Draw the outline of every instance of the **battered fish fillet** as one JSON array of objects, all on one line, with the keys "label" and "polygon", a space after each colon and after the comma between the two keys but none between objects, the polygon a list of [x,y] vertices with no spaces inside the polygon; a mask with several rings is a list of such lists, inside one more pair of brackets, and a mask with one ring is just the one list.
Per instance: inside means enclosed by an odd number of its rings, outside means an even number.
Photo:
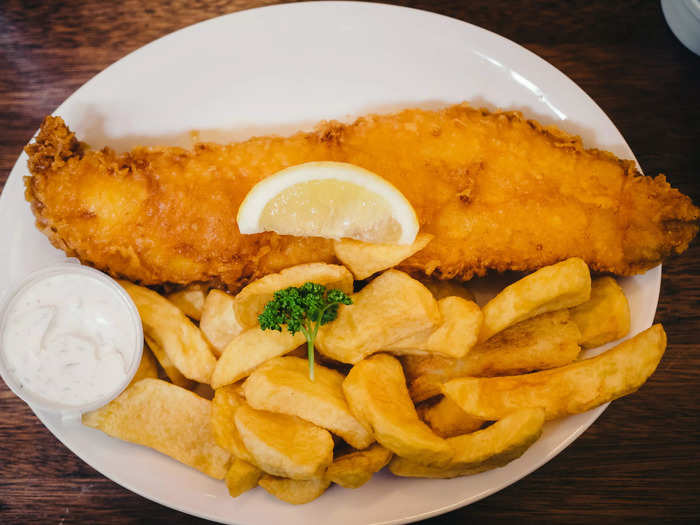
[{"label": "battered fish fillet", "polygon": [[107,148],[97,152],[78,140],[59,117],[46,117],[36,140],[26,147],[31,175],[25,178],[27,200],[31,203],[40,230],[66,254],[114,275],[146,284],[210,282],[236,290],[252,279],[304,261],[335,261],[331,241],[318,238],[298,238],[273,234],[241,235],[234,221],[241,201],[255,183],[285,167],[309,161],[329,160],[353,163],[381,175],[403,192],[417,212],[422,230],[436,236],[428,246],[399,266],[409,272],[466,280],[490,270],[531,270],[574,256],[582,257],[593,270],[623,275],[640,273],[660,263],[664,257],[684,251],[697,232],[699,211],[687,196],[670,187],[662,174],[654,178],[642,176],[631,161],[621,160],[604,151],[583,149],[581,139],[523,118],[519,112],[490,113],[461,104],[438,111],[411,109],[395,114],[366,116],[351,124],[324,121],[312,132],[301,132],[289,137],[266,136],[228,145],[205,143],[188,150],[174,147],[141,147],[120,155]]}]

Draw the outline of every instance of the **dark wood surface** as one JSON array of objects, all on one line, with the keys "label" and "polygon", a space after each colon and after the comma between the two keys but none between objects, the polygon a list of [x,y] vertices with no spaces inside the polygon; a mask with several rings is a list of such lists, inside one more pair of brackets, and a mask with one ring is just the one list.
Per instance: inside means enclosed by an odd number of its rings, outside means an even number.
[{"label": "dark wood surface", "polygon": [[[668,351],[656,373],[637,394],[615,402],[583,436],[548,464],[512,486],[478,503],[434,519],[429,523],[500,522],[691,522],[700,519],[700,427],[698,416],[700,402],[700,243],[696,242],[687,253],[665,265],[657,321],[663,323],[669,335]],[[647,174],[667,173],[672,183],[700,203],[700,58],[683,47],[667,28],[658,1],[574,2],[536,1],[440,0],[395,3],[442,13],[494,31],[528,48],[568,75],[602,107],[623,134]],[[0,13],[0,188],[21,150],[45,116],[88,79],[118,59],[154,39],[196,22],[233,11],[277,2],[247,0],[183,1],[15,1],[1,0]],[[96,472],[71,453],[44,428],[25,405],[0,383],[0,523],[205,523],[199,519],[163,507],[126,490]]]}]

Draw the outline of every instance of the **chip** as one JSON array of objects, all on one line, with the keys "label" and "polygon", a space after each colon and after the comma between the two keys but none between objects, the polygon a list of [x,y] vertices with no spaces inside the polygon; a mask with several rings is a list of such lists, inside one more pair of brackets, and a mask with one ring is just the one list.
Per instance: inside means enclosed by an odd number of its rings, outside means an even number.
[{"label": "chip", "polygon": [[459,378],[446,382],[442,387],[444,394],[452,399],[468,414],[488,420],[497,420],[520,408],[543,407],[548,420],[585,411],[633,392],[637,390],[655,370],[664,352],[666,345],[666,335],[661,325],[657,324],[615,347],[595,357],[580,361],[558,368],[524,375],[486,378]]},{"label": "chip", "polygon": [[180,309],[184,314],[193,319],[200,320],[202,313],[208,286],[201,284],[192,284],[181,290],[167,295],[167,299]]},{"label": "chip", "polygon": [[325,475],[328,480],[346,488],[357,488],[363,485],[370,480],[373,475],[387,465],[392,456],[392,452],[379,444],[376,443],[364,450],[358,450],[341,456],[335,459],[328,468]]},{"label": "chip", "polygon": [[406,356],[401,358],[409,382],[412,399],[416,402],[441,394],[440,386],[443,382],[457,377],[476,376],[512,375],[562,366],[574,361],[580,353],[578,342],[581,336],[577,326],[571,319],[568,309],[546,313],[517,324],[476,345],[463,359],[453,359],[437,356]]},{"label": "chip", "polygon": [[147,346],[144,346],[141,360],[139,366],[127,388],[138,381],[145,378],[158,378],[158,366],[155,358]]},{"label": "chip", "polygon": [[585,348],[593,348],[621,338],[627,335],[630,329],[630,311],[628,302],[622,289],[612,277],[606,276],[592,280],[590,300],[578,306],[571,309],[572,320],[578,325],[582,335],[580,344]]},{"label": "chip", "polygon": [[217,356],[221,356],[225,348],[232,339],[244,330],[238,321],[234,309],[234,298],[230,295],[220,290],[212,289],[208,294],[204,302],[199,327],[205,337],[211,346]]},{"label": "chip", "polygon": [[228,471],[225,477],[226,484],[231,497],[237,497],[249,490],[256,487],[263,472],[255,466],[238,458],[234,458]]},{"label": "chip", "polygon": [[332,460],[334,443],[331,434],[327,431],[295,416],[256,410],[244,404],[235,410],[234,421],[246,448],[254,458],[253,463],[269,474],[293,479],[308,480],[321,476]]},{"label": "chip", "polygon": [[321,327],[316,340],[316,346],[319,352],[337,361],[354,364],[365,357],[415,333],[434,329],[440,322],[440,314],[437,303],[430,292],[420,282],[397,270],[388,270],[376,278],[352,297],[353,305],[340,305],[337,318],[332,322]]},{"label": "chip", "polygon": [[213,436],[218,445],[232,454],[236,457],[249,463],[254,463],[254,458],[246,448],[235,424],[234,418],[236,410],[245,404],[245,400],[239,393],[240,385],[236,384],[232,384],[216,389],[212,401],[211,423]]},{"label": "chip", "polygon": [[448,438],[478,430],[483,426],[484,420],[466,414],[458,405],[448,398],[444,397],[436,403],[418,407],[417,410],[420,418],[427,423],[434,432],[441,437]]},{"label": "chip", "polygon": [[475,303],[456,296],[448,296],[438,301],[438,306],[441,316],[441,323],[433,330],[428,333],[420,332],[383,348],[387,352],[400,355],[413,354],[421,355],[433,353],[455,358],[464,357],[472,348],[476,344],[483,320],[483,315],[479,307]]},{"label": "chip", "polygon": [[186,378],[203,383],[209,383],[216,364],[216,360],[209,345],[198,328],[183,314],[181,310],[159,294],[147,288],[135,285],[126,281],[119,281],[122,286],[129,294],[139,312],[143,326],[144,335],[162,349],[172,363]]},{"label": "chip", "polygon": [[451,462],[447,467],[439,469],[413,463],[404,458],[396,457],[389,463],[389,468],[395,475],[407,477],[450,478],[474,474],[502,466],[521,456],[540,436],[544,422],[544,410],[536,408],[515,411],[483,430],[450,438],[447,441],[455,452]]},{"label": "chip", "polygon": [[259,485],[272,495],[283,501],[293,504],[302,504],[309,503],[323,494],[331,483],[322,476],[307,480],[300,480],[288,479],[264,474],[259,481]]},{"label": "chip", "polygon": [[447,465],[454,453],[445,440],[434,434],[427,425],[419,419],[406,387],[404,375],[400,363],[393,357],[387,354],[378,354],[365,359],[354,366],[343,382],[343,390],[349,405],[355,417],[366,424],[373,430],[376,440],[386,448],[399,455],[418,463],[440,467]]},{"label": "chip", "polygon": [[134,384],[107,405],[82,416],[82,422],[87,426],[95,428],[113,437],[150,447],[217,479],[223,479],[229,467],[231,454],[216,444],[211,429],[211,402],[206,400],[187,390],[159,379],[146,378]]},{"label": "chip", "polygon": [[344,266],[322,263],[309,263],[291,267],[274,274],[270,274],[247,285],[235,296],[234,307],[238,321],[246,328],[258,326],[258,317],[262,312],[266,304],[273,298],[274,292],[290,287],[298,287],[308,282],[321,284],[330,289],[339,289],[347,294],[351,294],[353,290],[353,276]]},{"label": "chip", "polygon": [[483,308],[484,320],[482,330],[479,337],[480,341],[486,340],[509,326],[543,313],[576,306],[588,300],[590,296],[591,286],[590,272],[585,262],[578,258],[571,258],[562,262],[542,268],[508,286],[486,304]]},{"label": "chip", "polygon": [[316,364],[314,369],[315,379],[310,381],[307,360],[296,357],[279,357],[271,360],[260,366],[248,377],[243,386],[247,404],[256,409],[297,416],[328,430],[342,438],[354,448],[363,449],[369,446],[374,440],[371,432],[352,415],[345,399],[342,388],[344,376],[338,372]]},{"label": "chip", "polygon": [[380,271],[393,267],[424,248],[433,239],[433,235],[425,233],[419,233],[413,243],[409,245],[404,245],[369,243],[351,239],[343,239],[334,241],[335,256],[353,273],[356,279],[365,279]]},{"label": "chip", "polygon": [[185,377],[173,364],[163,349],[154,340],[147,336],[145,336],[145,343],[155,357],[165,373],[165,374],[172,383],[183,388],[190,390],[198,383]]}]

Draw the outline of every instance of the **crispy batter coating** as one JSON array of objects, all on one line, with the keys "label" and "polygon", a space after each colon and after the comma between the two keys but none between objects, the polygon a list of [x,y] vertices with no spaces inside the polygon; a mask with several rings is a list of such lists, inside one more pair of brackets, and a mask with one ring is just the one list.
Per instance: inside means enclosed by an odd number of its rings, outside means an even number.
[{"label": "crispy batter coating", "polygon": [[593,270],[628,275],[646,271],[667,256],[684,251],[698,230],[699,211],[687,196],[670,187],[664,176],[643,177],[630,161],[621,160],[606,152],[584,149],[579,138],[525,119],[517,112],[490,113],[461,104],[438,111],[411,109],[395,114],[366,116],[350,124],[323,122],[312,132],[301,132],[289,137],[266,136],[228,145],[198,144],[191,151],[174,147],[141,148],[119,155],[107,148],[97,152],[78,140],[59,117],[47,117],[35,141],[26,147],[32,176],[26,178],[26,199],[31,202],[38,226],[56,246],[101,270],[145,284],[211,282],[235,291],[250,280],[292,265],[313,261],[335,262],[332,241],[318,238],[299,238],[272,234],[240,235],[235,220],[239,205],[255,183],[281,169],[308,161],[333,160],[353,163],[380,174],[403,192],[417,211],[422,231],[436,236],[426,248],[400,264],[404,271],[465,280],[490,270],[530,270],[575,256],[583,258]]}]

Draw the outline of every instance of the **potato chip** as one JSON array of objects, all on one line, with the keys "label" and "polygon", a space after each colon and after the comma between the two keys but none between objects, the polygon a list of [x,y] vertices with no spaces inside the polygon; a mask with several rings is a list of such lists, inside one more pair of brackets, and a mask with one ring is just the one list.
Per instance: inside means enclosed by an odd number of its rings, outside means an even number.
[{"label": "potato chip", "polygon": [[107,405],[82,416],[82,424],[98,429],[113,437],[150,447],[217,479],[223,479],[228,469],[230,461],[230,454],[215,443],[211,428],[211,403],[191,392],[175,385],[158,379],[146,378],[134,384]]},{"label": "potato chip", "polygon": [[295,416],[264,411],[256,410],[244,404],[235,410],[234,418],[236,426],[242,438],[246,448],[254,458],[254,463],[269,474],[293,479],[308,480],[320,476],[332,460],[334,443],[331,434],[327,431]]},{"label": "potato chip", "polygon": [[350,445],[358,449],[363,449],[369,446],[374,440],[371,432],[352,415],[345,399],[342,388],[343,376],[338,372],[316,364],[314,369],[315,377],[314,381],[309,380],[308,361],[297,357],[279,357],[271,360],[260,366],[248,377],[243,386],[247,404],[256,409],[297,416],[328,430],[344,439]]},{"label": "potato chip", "polygon": [[320,328],[316,341],[316,346],[320,353],[341,362],[354,364],[365,357],[417,332],[431,330],[440,323],[440,315],[437,303],[430,292],[418,281],[397,270],[388,270],[376,278],[360,291],[352,296],[353,305],[340,305],[336,319]]},{"label": "potato chip", "polygon": [[447,442],[433,433],[426,424],[420,421],[406,388],[405,379],[400,363],[393,357],[387,354],[377,354],[357,363],[351,370],[343,383],[343,390],[351,410],[357,419],[371,427],[378,442],[396,454],[422,464],[441,467],[449,463],[453,453]]},{"label": "potato chip", "polygon": [[449,296],[455,296],[460,297],[468,301],[475,301],[474,296],[464,283],[452,280],[443,280],[421,276],[417,278],[432,293],[436,300],[439,300]]},{"label": "potato chip", "polygon": [[612,277],[606,276],[592,280],[590,300],[578,306],[571,309],[572,320],[578,325],[582,335],[580,343],[584,348],[593,348],[621,338],[627,335],[630,329],[630,311],[628,302],[622,289]]},{"label": "potato chip", "polygon": [[300,480],[288,479],[264,474],[259,481],[259,485],[272,495],[283,501],[293,504],[304,504],[314,500],[323,494],[331,483],[322,476],[307,480]]},{"label": "potato chip", "polygon": [[426,422],[431,429],[440,437],[447,438],[476,431],[483,426],[484,420],[466,414],[458,405],[448,398],[444,397],[434,404],[417,407],[417,411],[421,419]]},{"label": "potato chip", "polygon": [[145,378],[158,378],[158,368],[157,361],[148,347],[144,345],[142,356],[139,366],[127,388],[138,381]]},{"label": "potato chip", "polygon": [[243,493],[257,486],[259,480],[263,473],[259,468],[247,462],[235,457],[225,477],[226,484],[231,497],[238,497]]},{"label": "potato chip", "polygon": [[207,294],[203,307],[199,327],[205,337],[211,346],[217,356],[221,356],[225,348],[232,339],[244,330],[238,321],[234,309],[234,297],[220,290],[214,289]]},{"label": "potato chip", "polygon": [[468,414],[488,420],[498,420],[516,409],[532,407],[544,407],[548,420],[585,411],[635,391],[643,384],[656,368],[664,352],[666,344],[666,335],[661,325],[657,324],[615,347],[595,357],[577,362],[558,368],[524,375],[486,378],[459,378],[446,382],[442,387],[444,394],[450,397]]},{"label": "potato chip", "polygon": [[424,248],[433,238],[433,234],[419,233],[412,244],[404,245],[369,243],[352,239],[343,239],[334,241],[334,248],[336,257],[353,273],[356,279],[365,279],[380,271],[393,267]]},{"label": "potato chip", "polygon": [[150,349],[165,373],[165,374],[172,383],[183,388],[190,390],[197,384],[196,381],[186,378],[173,364],[165,352],[156,341],[145,335],[146,348]]},{"label": "potato chip", "polygon": [[187,378],[203,383],[209,383],[216,364],[216,360],[209,345],[206,341],[197,327],[172,303],[157,293],[147,288],[135,285],[126,281],[118,281],[129,294],[138,309],[143,325],[144,335],[157,344],[165,353],[176,368]]},{"label": "potato chip", "polygon": [[339,289],[348,294],[353,293],[353,276],[344,266],[321,263],[307,263],[287,268],[276,274],[270,274],[247,285],[235,296],[234,307],[237,317],[242,326],[248,328],[258,326],[258,317],[262,312],[265,306],[273,297],[274,292],[290,287],[298,287],[308,282],[321,284],[331,289]]},{"label": "potato chip", "polygon": [[472,348],[476,344],[483,320],[483,315],[479,307],[475,303],[456,296],[448,296],[438,301],[438,306],[441,316],[441,323],[433,330],[428,333],[421,332],[408,337],[387,346],[383,350],[390,353],[400,355],[414,354],[421,355],[433,353],[455,358],[464,357]]},{"label": "potato chip", "polygon": [[192,284],[181,290],[167,295],[166,298],[181,310],[184,314],[193,319],[199,321],[201,317],[208,287],[203,284]]},{"label": "potato chip", "polygon": [[371,479],[372,475],[380,470],[387,465],[392,456],[392,452],[379,444],[376,443],[364,450],[358,450],[341,456],[335,459],[327,469],[325,476],[328,480],[346,488],[357,488],[363,485]]},{"label": "potato chip", "polygon": [[294,350],[306,341],[304,336],[300,331],[293,335],[285,329],[281,331],[269,330],[264,331],[259,328],[250,328],[232,339],[225,349],[218,362],[211,379],[211,384],[214,389],[237,381],[247,376],[258,366],[268,360],[285,354]]},{"label": "potato chip", "polygon": [[543,313],[576,306],[588,300],[590,296],[591,286],[590,272],[585,262],[578,258],[571,258],[562,262],[542,268],[512,284],[503,290],[483,307],[484,321],[479,340],[483,341],[506,328],[519,322]]},{"label": "potato chip", "polygon": [[246,403],[239,393],[240,385],[236,384],[232,384],[216,389],[212,401],[211,423],[213,436],[217,444],[224,449],[227,450],[236,457],[249,463],[254,463],[254,458],[246,448],[235,424],[234,416],[237,409]]},{"label": "potato chip", "polygon": [[575,360],[581,351],[578,342],[580,335],[577,325],[572,321],[568,309],[543,314],[510,327],[474,347],[466,356],[460,359],[451,359],[438,356],[406,356],[401,358],[410,386],[410,391],[413,401],[418,402],[440,394],[440,386],[443,382],[456,377],[475,376],[511,375],[563,366]]},{"label": "potato chip", "polygon": [[500,467],[521,456],[540,436],[544,422],[544,410],[536,408],[515,411],[487,428],[479,431],[450,438],[447,441],[455,452],[452,461],[447,467],[439,469],[417,464],[396,456],[389,465],[391,472],[398,476],[411,477],[446,478],[469,475]]}]

